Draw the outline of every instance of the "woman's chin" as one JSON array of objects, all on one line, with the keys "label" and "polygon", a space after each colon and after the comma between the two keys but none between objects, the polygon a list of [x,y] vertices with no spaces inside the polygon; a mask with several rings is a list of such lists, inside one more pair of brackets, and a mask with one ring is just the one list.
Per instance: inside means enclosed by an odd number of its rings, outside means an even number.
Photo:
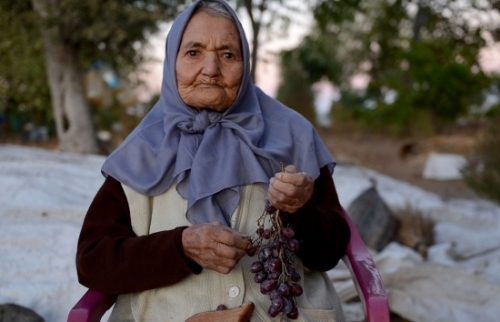
[{"label": "woman's chin", "polygon": [[211,89],[206,89],[199,91],[199,95],[192,95],[189,101],[188,105],[192,106],[198,109],[209,108],[218,111],[223,111],[231,105],[233,101],[230,101],[224,91],[220,89],[219,90]]}]

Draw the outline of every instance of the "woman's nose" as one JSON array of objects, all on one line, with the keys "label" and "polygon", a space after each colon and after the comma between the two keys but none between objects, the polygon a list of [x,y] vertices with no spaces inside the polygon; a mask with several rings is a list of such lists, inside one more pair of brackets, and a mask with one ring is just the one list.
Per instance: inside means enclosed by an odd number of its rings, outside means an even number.
[{"label": "woman's nose", "polygon": [[219,75],[220,71],[220,63],[218,58],[216,54],[210,53],[212,54],[207,55],[205,60],[204,63],[202,73],[210,77],[213,77]]}]

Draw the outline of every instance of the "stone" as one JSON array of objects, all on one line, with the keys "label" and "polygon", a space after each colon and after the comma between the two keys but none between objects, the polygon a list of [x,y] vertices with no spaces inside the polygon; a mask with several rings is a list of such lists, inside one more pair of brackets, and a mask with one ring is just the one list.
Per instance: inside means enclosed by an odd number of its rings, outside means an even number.
[{"label": "stone", "polygon": [[16,304],[0,304],[0,322],[46,322],[42,317],[32,310],[21,306]]}]

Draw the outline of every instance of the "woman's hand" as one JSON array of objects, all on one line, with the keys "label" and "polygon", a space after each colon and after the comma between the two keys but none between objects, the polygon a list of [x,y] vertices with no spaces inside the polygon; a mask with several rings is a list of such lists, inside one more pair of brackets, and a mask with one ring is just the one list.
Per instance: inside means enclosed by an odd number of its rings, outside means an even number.
[{"label": "woman's hand", "polygon": [[218,222],[210,222],[212,223],[198,224],[189,227],[184,230],[182,236],[182,241],[185,255],[204,268],[214,270],[223,274],[228,274],[245,254],[247,249],[251,247],[250,237],[243,234]]},{"label": "woman's hand", "polygon": [[299,173],[296,167],[292,165],[290,165],[285,168],[285,173],[281,172],[276,174],[275,177],[271,178],[268,193],[268,198],[271,204],[278,209],[291,213],[295,213],[300,208],[311,198],[314,187],[314,180],[310,174],[303,172]]}]

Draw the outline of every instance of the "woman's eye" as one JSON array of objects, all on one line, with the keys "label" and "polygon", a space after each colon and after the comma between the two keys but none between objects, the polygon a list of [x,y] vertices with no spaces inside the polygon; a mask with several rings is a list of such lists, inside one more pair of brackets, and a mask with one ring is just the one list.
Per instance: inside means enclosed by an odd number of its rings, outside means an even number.
[{"label": "woman's eye", "polygon": [[231,53],[225,53],[223,54],[224,58],[229,59],[231,59],[235,56]]},{"label": "woman's eye", "polygon": [[190,50],[189,52],[188,50],[188,55],[193,57],[197,55],[197,52],[194,50]]}]

